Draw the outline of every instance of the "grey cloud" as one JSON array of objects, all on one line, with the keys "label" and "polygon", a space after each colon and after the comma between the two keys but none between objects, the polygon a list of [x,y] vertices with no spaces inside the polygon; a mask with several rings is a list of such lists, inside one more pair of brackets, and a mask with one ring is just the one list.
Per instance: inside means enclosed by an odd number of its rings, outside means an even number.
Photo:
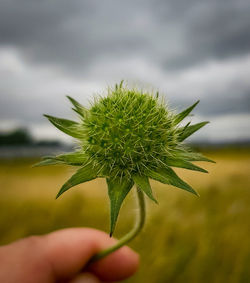
[{"label": "grey cloud", "polygon": [[225,96],[227,95],[219,96],[215,99],[211,99],[207,97],[203,100],[199,110],[199,113],[205,115],[214,116],[218,116],[218,115],[222,116],[226,114],[235,114],[246,113],[250,113],[250,92],[246,93],[235,93],[235,95],[230,97]]},{"label": "grey cloud", "polygon": [[86,74],[89,66],[92,62],[106,56],[112,55],[114,60],[119,57],[128,57],[132,54],[138,54],[147,58],[151,58],[169,70],[183,68],[213,58],[224,58],[228,56],[234,56],[248,52],[250,47],[250,6],[249,1],[216,0],[206,1],[193,0],[189,1],[182,0],[174,1],[170,0],[140,1],[86,1],[46,0],[42,1],[26,0],[5,0],[0,5],[0,31],[2,44],[8,44],[18,46],[27,60],[41,63],[54,64],[69,72]]},{"label": "grey cloud", "polygon": [[250,48],[250,18],[249,20],[250,5],[249,1],[220,1],[212,2],[208,1],[207,8],[203,10],[198,18],[194,17],[191,23],[189,37],[193,33],[192,39],[194,40],[192,46],[195,50],[199,45],[199,48],[204,50],[205,52],[210,50],[210,56],[215,56],[223,58],[227,56],[231,56],[249,52]]},{"label": "grey cloud", "polygon": [[[216,98],[204,97],[198,105],[193,112],[195,116],[198,115],[203,116],[210,120],[216,117],[221,117],[225,115],[234,115],[241,114],[245,113],[246,114],[250,113],[250,93],[243,95],[240,93],[234,97],[227,98],[224,94]],[[176,112],[179,112],[191,105],[196,101],[195,99],[189,100],[182,100],[178,98],[177,100],[171,101],[171,108],[179,110]]]},{"label": "grey cloud", "polygon": [[95,1],[62,1],[56,0],[52,2],[48,0],[42,1],[14,0],[1,4],[0,15],[0,26],[2,27],[0,31],[2,44],[17,46],[21,50],[24,57],[29,61],[50,64],[55,64],[70,72],[78,71],[81,73],[86,70],[91,62],[99,57],[109,54],[116,56],[130,54],[131,50],[135,51],[140,49],[140,41],[143,40],[144,35],[133,28],[133,22],[134,16],[131,12],[130,6],[125,5],[122,7],[118,4],[112,1],[103,2]]},{"label": "grey cloud", "polygon": [[[233,114],[250,113],[250,93],[243,93],[239,92],[232,96],[228,96],[224,93],[216,97],[210,97],[208,96],[204,97],[200,103],[194,111],[196,114],[203,115],[209,118],[209,117],[224,116],[222,115]],[[194,100],[190,101],[191,100],[185,101],[178,100],[172,105],[180,110],[183,109],[193,103],[194,103]]]},{"label": "grey cloud", "polygon": [[[157,87],[169,93],[172,105],[179,108],[187,106],[195,100],[201,98],[201,102],[195,113],[208,116],[222,116],[229,113],[250,113],[250,85],[238,75],[234,84],[234,75],[224,81],[225,87],[216,87],[223,75],[223,68],[219,69],[217,81],[198,85],[205,90],[197,91],[195,82],[208,73],[201,74],[191,82],[178,80],[178,73],[187,74],[190,70],[214,61],[226,65],[233,58],[243,58],[250,53],[250,2],[246,0],[213,0],[209,1],[191,0],[130,0],[126,1],[72,0],[1,0],[0,5],[0,47],[12,47],[18,54],[19,58],[26,67],[25,73],[15,74],[15,66],[10,72],[14,73],[13,77],[4,70],[0,78],[0,119],[19,119],[25,123],[29,121],[40,122],[42,112],[52,113],[56,115],[70,115],[65,104],[64,96],[69,91],[72,96],[81,97],[80,93],[84,83],[93,82],[91,90],[95,91],[94,85],[104,87],[115,79],[131,79]],[[47,73],[40,75],[40,67],[47,69]],[[87,96],[89,90],[83,90],[83,101]],[[241,61],[237,66],[238,71],[241,67]],[[190,93],[195,95],[185,95],[186,91]],[[228,68],[234,68],[233,63]]]},{"label": "grey cloud", "polygon": [[204,61],[213,60],[220,60],[249,53],[250,47],[250,20],[249,16],[250,10],[250,2],[246,0],[240,1],[213,0],[209,1],[177,1],[176,6],[172,3],[172,7],[175,12],[174,15],[176,17],[174,23],[179,24],[179,30],[182,31],[182,43],[185,49],[177,56],[172,57],[166,56],[162,63],[165,69],[182,69],[197,64]]}]

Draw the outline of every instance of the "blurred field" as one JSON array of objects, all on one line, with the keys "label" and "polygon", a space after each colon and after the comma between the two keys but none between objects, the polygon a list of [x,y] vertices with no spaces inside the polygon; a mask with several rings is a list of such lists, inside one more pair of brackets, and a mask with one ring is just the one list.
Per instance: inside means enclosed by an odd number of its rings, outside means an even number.
[{"label": "blurred field", "polygon": [[[183,170],[176,171],[200,193],[200,199],[179,189],[152,182],[152,186],[160,205],[158,206],[153,203],[147,202],[148,213],[146,228],[130,245],[141,254],[141,266],[139,272],[131,279],[125,282],[160,283],[181,283],[185,282],[200,283],[246,283],[250,281],[250,150],[225,150],[205,153],[208,157],[214,159],[218,164],[202,164],[210,173],[206,174]],[[30,168],[36,160],[1,160],[0,165],[0,244],[5,244],[18,238],[34,234],[41,234],[66,227],[83,226],[89,226],[108,231],[109,225],[109,205],[106,186],[104,180],[97,180],[75,187],[55,201],[55,196],[60,187],[72,173],[75,168],[58,167]],[[136,210],[136,206],[132,191],[127,198],[121,212],[115,236],[119,237],[131,228]]]}]

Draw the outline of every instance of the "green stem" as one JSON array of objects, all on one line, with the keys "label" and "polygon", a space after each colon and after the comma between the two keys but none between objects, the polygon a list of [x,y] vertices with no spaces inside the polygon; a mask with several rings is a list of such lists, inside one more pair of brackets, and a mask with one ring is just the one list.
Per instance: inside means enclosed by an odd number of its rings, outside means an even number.
[{"label": "green stem", "polygon": [[145,203],[144,194],[137,186],[137,193],[139,208],[139,215],[138,220],[134,228],[127,234],[122,238],[113,246],[100,252],[95,255],[90,259],[89,263],[92,263],[105,257],[111,253],[112,253],[120,248],[125,245],[137,236],[137,235],[142,229],[145,222],[145,214],[146,216]]}]

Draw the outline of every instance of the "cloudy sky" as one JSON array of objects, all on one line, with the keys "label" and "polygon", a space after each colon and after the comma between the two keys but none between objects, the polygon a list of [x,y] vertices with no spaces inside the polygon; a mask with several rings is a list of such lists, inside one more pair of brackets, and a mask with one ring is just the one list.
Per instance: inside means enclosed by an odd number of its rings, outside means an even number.
[{"label": "cloudy sky", "polygon": [[107,86],[124,79],[131,85],[137,85],[148,90],[158,90],[165,96],[172,108],[180,110],[199,99],[200,103],[194,112],[195,116],[190,119],[194,122],[204,120],[210,120],[210,124],[193,137],[197,140],[216,141],[250,139],[250,0],[244,0],[133,0],[107,0],[103,1],[87,0],[0,0],[0,129],[4,130],[19,126],[27,126],[36,138],[66,138],[42,117],[43,112],[56,116],[74,118],[65,96],[69,94],[86,105],[94,93],[104,93]]}]

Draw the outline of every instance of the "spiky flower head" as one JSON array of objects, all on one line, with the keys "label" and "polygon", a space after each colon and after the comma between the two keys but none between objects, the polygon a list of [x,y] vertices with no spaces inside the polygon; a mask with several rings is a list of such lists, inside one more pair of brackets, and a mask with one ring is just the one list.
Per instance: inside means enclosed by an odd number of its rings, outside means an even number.
[{"label": "spiky flower head", "polygon": [[38,165],[49,165],[63,163],[80,167],[77,171],[62,187],[57,197],[75,185],[100,177],[106,177],[111,206],[111,234],[113,233],[122,202],[135,183],[150,199],[156,202],[151,189],[149,178],[183,189],[192,193],[197,194],[189,185],[178,177],[171,167],[180,167],[203,172],[207,171],[190,162],[195,161],[212,161],[199,154],[193,152],[185,147],[182,143],[186,138],[208,123],[206,122],[183,126],[178,125],[193,109],[199,103],[197,102],[179,114],[170,111],[167,106],[157,93],[155,95],[135,89],[129,89],[121,84],[113,89],[109,87],[107,97],[97,97],[88,110],[71,97],[68,97],[79,117],[79,122],[54,117],[45,115],[54,126],[69,135],[77,139],[79,147],[75,152],[52,157],[47,157]]}]

